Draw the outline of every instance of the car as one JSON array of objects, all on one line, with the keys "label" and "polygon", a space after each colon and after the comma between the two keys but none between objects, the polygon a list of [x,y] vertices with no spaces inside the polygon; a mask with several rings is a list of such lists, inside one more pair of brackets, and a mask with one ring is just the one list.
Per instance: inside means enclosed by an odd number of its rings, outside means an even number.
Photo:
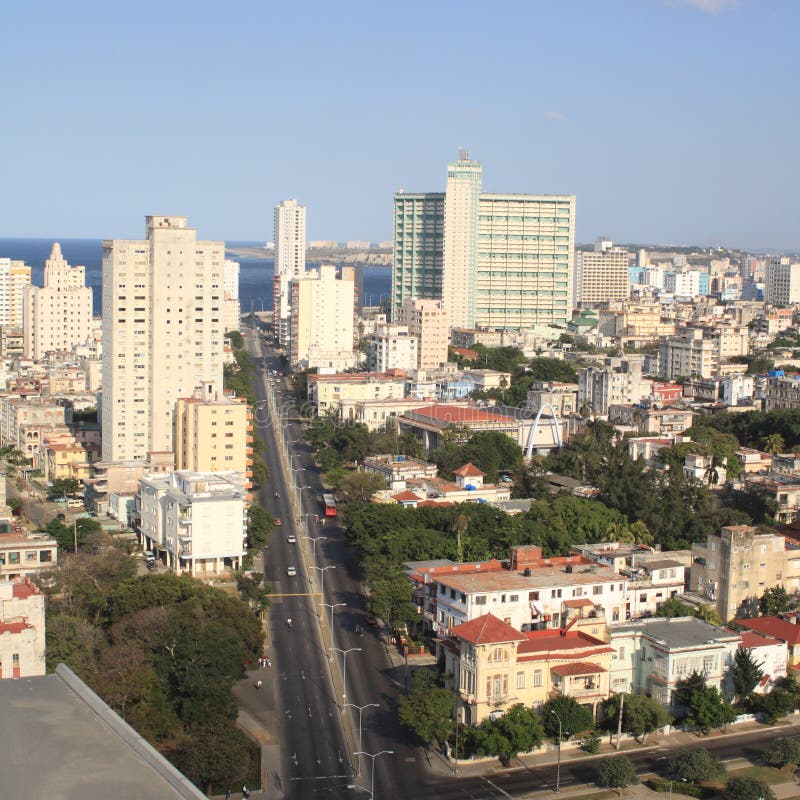
[{"label": "car", "polygon": [[57,513],[56,517],[59,521],[63,521],[66,519],[66,515],[62,512],[58,512],[60,513]]},{"label": "car", "polygon": [[366,618],[366,622],[371,626],[377,626],[377,619],[374,615],[370,614],[368,614]]},{"label": "car", "polygon": [[281,519],[276,517],[275,519],[274,517],[274,524],[276,527],[280,527],[282,524],[282,523]]},{"label": "car", "polygon": [[287,576],[291,577],[295,577],[296,575],[296,568],[293,566],[288,566],[286,572],[287,572]]},{"label": "car", "polygon": [[292,544],[296,544],[296,536],[293,534],[289,534],[287,537],[287,543]]}]

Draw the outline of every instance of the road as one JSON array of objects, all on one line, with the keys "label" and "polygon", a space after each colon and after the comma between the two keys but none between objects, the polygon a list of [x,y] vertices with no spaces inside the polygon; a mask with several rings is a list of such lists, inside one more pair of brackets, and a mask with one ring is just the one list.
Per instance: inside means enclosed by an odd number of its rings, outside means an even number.
[{"label": "road", "polygon": [[[358,774],[358,712],[348,708],[349,719],[342,719],[342,660],[338,652],[334,672],[336,688],[331,684],[327,649],[330,608],[320,607],[319,580],[309,562],[307,574],[301,558],[300,536],[327,537],[316,542],[316,562],[324,571],[324,603],[346,605],[334,608],[334,646],[342,650],[359,647],[347,656],[347,702],[360,706],[379,704],[363,710],[363,751],[374,754],[386,749],[394,752],[375,759],[374,798],[412,797],[416,800],[457,800],[517,797],[555,785],[555,766],[551,763],[517,769],[500,770],[480,776],[449,776],[429,769],[422,750],[414,746],[396,720],[395,704],[404,690],[403,675],[394,674],[384,643],[376,631],[367,625],[363,588],[359,582],[356,558],[333,519],[321,524],[314,517],[321,513],[318,498],[323,488],[310,448],[302,439],[302,426],[292,403],[284,403],[285,438],[291,443],[291,460],[302,487],[303,530],[296,526],[289,497],[294,488],[286,484],[280,453],[281,426],[264,411],[267,388],[258,380],[256,427],[265,444],[264,458],[270,471],[269,488],[261,489],[260,502],[284,523],[271,535],[269,549],[265,555],[266,575],[276,596],[270,610],[270,636],[275,648],[275,666],[280,672],[279,710],[286,793],[292,798],[325,797],[354,799],[370,793],[371,759],[364,758]],[[720,758],[755,758],[773,737],[800,734],[799,727],[781,727],[753,734],[697,741]],[[582,757],[575,761],[565,758],[561,766],[561,787],[593,782],[600,757]],[[626,752],[640,772],[657,771],[671,754],[669,747],[656,747]],[[248,344],[252,352],[261,355],[261,343],[248,330]],[[269,368],[279,369],[278,358],[266,350]],[[297,567],[297,577],[290,578],[285,575],[288,564]],[[298,544],[287,544],[286,537],[291,531],[298,537]],[[318,609],[325,614],[324,634],[320,629]],[[292,632],[286,626],[287,616],[295,621]]]}]

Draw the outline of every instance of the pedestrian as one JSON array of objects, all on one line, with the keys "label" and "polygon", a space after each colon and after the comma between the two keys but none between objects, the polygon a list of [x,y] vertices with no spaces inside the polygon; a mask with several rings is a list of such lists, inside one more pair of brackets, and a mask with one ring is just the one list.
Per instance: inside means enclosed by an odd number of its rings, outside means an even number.
[{"label": "pedestrian", "polygon": [[263,684],[261,680],[258,680],[256,683],[256,689],[259,690],[262,688]]},{"label": "pedestrian", "polygon": [[272,664],[270,659],[268,658],[265,659],[267,667],[270,667],[271,669]]},{"label": "pedestrian", "polygon": [[246,800],[250,797],[250,793],[245,784],[242,788],[242,793],[243,797]]},{"label": "pedestrian", "polygon": [[231,796],[231,790],[229,789],[227,789],[225,795],[226,800],[230,800]]}]

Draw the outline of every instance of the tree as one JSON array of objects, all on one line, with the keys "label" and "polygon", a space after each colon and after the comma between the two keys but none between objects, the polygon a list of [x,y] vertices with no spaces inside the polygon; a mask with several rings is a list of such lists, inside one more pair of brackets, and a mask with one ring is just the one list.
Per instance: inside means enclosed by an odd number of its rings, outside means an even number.
[{"label": "tree", "polygon": [[763,781],[750,777],[732,777],[727,780],[723,793],[726,800],[776,800],[776,796],[770,786]]},{"label": "tree", "polygon": [[694,616],[694,611],[693,607],[680,601],[675,597],[671,597],[659,605],[655,613],[656,616],[668,618]]},{"label": "tree", "polygon": [[774,616],[787,611],[792,607],[792,600],[784,587],[780,586],[775,586],[766,589],[759,601],[758,607],[760,615],[769,616]]},{"label": "tree", "polygon": [[769,766],[780,768],[790,765],[800,768],[800,741],[791,738],[781,737],[774,740],[765,754],[764,759]]},{"label": "tree", "polygon": [[731,674],[735,694],[740,700],[745,698],[751,694],[764,676],[763,663],[756,662],[750,648],[738,647],[734,657],[734,662],[731,668]]},{"label": "tree", "polygon": [[77,494],[81,489],[81,484],[77,479],[71,478],[59,478],[52,481],[49,489],[53,495],[60,495],[64,496]]},{"label": "tree", "polygon": [[407,695],[400,698],[398,705],[398,714],[401,724],[417,736],[425,746],[429,746],[435,742],[444,743],[455,726],[452,717],[454,694],[442,686],[437,674],[432,669],[422,668],[414,672],[411,689]]},{"label": "tree", "polygon": [[704,604],[695,609],[695,616],[700,619],[710,624],[719,626],[722,625],[722,619],[713,604]]},{"label": "tree", "polygon": [[698,782],[720,780],[725,776],[725,768],[721,761],[702,748],[692,748],[685,747],[677,749],[669,762],[668,768],[670,775],[678,779],[690,782]]},{"label": "tree", "polygon": [[546,702],[542,707],[541,712],[543,728],[546,735],[555,741],[559,738],[559,717],[561,721],[561,739],[567,741],[573,736],[584,732],[593,729],[595,720],[591,710],[579,704],[573,697],[566,695],[561,695]]},{"label": "tree", "polygon": [[375,615],[384,620],[390,628],[401,623],[417,620],[419,616],[411,597],[411,586],[406,576],[398,569],[394,569],[386,574],[370,578],[369,583],[371,592],[370,603],[370,608]]},{"label": "tree", "polygon": [[644,744],[647,735],[671,723],[671,718],[664,707],[653,698],[642,695],[628,695],[624,704],[623,723],[625,730],[631,733]]},{"label": "tree", "polygon": [[231,330],[233,331],[228,331],[224,334],[224,338],[228,339],[230,341],[232,348],[238,349],[240,350],[244,349],[244,340],[242,335],[239,331]]},{"label": "tree", "polygon": [[541,718],[534,710],[521,704],[516,704],[507,710],[503,716],[498,719],[483,720],[475,732],[475,748],[478,753],[485,755],[498,755],[504,762],[514,758],[521,752],[529,752],[540,746],[543,740],[543,734]]},{"label": "tree", "polygon": [[762,712],[768,719],[772,723],[785,716],[791,711],[796,708],[800,699],[800,688],[792,676],[786,676],[777,679],[771,692],[765,695],[754,698],[754,705],[756,710]]},{"label": "tree", "polygon": [[363,501],[370,499],[375,492],[386,488],[386,482],[382,476],[374,473],[370,473],[362,471],[348,471],[342,477],[338,485],[338,489],[346,498],[355,497]]},{"label": "tree", "polygon": [[677,683],[674,698],[674,705],[685,708],[689,707],[695,694],[705,688],[705,679],[703,675],[697,672],[693,672],[684,679]]},{"label": "tree", "polygon": [[631,785],[638,783],[638,777],[634,766],[628,757],[624,755],[617,755],[602,759],[598,767],[596,784],[601,787],[615,790],[621,795],[621,790]]},{"label": "tree", "polygon": [[770,454],[776,455],[785,452],[786,447],[785,442],[781,434],[776,432],[768,435],[764,437],[763,444],[764,451]]},{"label": "tree", "polygon": [[727,702],[716,687],[705,687],[695,692],[690,699],[687,722],[700,733],[707,734],[712,728],[720,728],[734,721],[736,717],[736,713],[731,704]]}]

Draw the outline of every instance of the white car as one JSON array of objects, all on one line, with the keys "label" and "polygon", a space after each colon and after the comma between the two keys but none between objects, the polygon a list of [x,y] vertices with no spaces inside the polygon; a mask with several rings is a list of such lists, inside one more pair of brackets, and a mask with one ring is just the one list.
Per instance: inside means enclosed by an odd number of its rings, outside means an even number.
[{"label": "white car", "polygon": [[296,544],[296,536],[293,534],[289,534],[287,537],[287,543],[292,544]]},{"label": "white car", "polygon": [[287,576],[291,577],[295,577],[296,575],[296,569],[294,566],[291,566],[287,567]]}]

